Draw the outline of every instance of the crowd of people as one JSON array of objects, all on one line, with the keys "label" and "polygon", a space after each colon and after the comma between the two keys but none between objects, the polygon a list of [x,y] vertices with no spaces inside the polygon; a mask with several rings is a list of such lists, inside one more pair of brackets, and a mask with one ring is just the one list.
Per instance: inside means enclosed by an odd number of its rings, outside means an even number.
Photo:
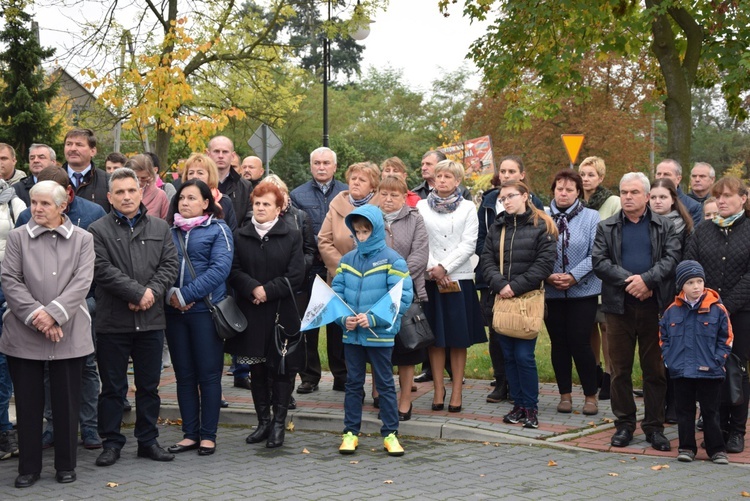
[{"label": "crowd of people", "polygon": [[[395,156],[381,163],[359,162],[347,167],[344,183],[336,179],[337,156],[324,146],[310,153],[311,180],[290,191],[281,178],[266,173],[258,157],[239,158],[229,137],[218,136],[183,162],[181,175],[172,183],[162,182],[158,156],[107,154],[103,170],[94,165],[98,141],[90,129],[72,129],[64,139],[65,162],[58,166],[53,148],[39,143],[29,147],[29,176],[17,169],[14,148],[0,142],[0,249],[3,321],[0,343],[0,459],[20,457],[15,487],[30,487],[40,478],[43,448],[54,447],[57,482],[75,482],[77,435],[86,449],[101,449],[96,465],[114,466],[127,439],[121,428],[123,413],[130,411],[128,373],[134,374],[137,456],[167,462],[190,450],[207,457],[216,451],[220,409],[228,405],[221,392],[225,353],[231,355],[234,386],[251,391],[258,424],[245,442],[273,448],[283,446],[288,410],[296,408],[293,390],[299,374],[298,396],[320,391],[319,329],[304,330],[304,363],[280,363],[275,344],[278,329],[296,333],[318,276],[326,281],[350,311],[326,326],[326,347],[334,391],[345,392],[341,454],[357,452],[368,363],[372,367],[372,404],[378,408],[384,448],[391,457],[405,454],[398,438],[399,423],[412,418],[414,382],[433,382],[431,412],[461,413],[467,349],[488,341],[494,379],[487,403],[508,402],[504,422],[539,428],[536,337],[521,339],[492,326],[494,302],[544,290],[551,360],[560,397],[557,413],[599,414],[599,400],[610,399],[615,420],[614,447],[627,447],[637,426],[633,385],[642,386],[646,414],[640,425],[653,449],[669,451],[664,422],[679,425],[679,461],[692,461],[696,455],[695,418],[697,401],[708,456],[719,465],[744,448],[750,389],[746,371],[730,402],[722,388],[727,360],[746,366],[750,353],[750,240],[745,183],[731,176],[717,180],[711,165],[695,163],[687,195],[681,190],[682,167],[671,158],[658,164],[653,182],[640,172],[626,173],[619,182],[619,196],[604,187],[605,163],[599,156],[584,159],[577,170],[563,169],[553,176],[547,208],[531,190],[521,157],[505,156],[477,207],[464,184],[464,167],[438,151],[427,151],[421,161],[422,183],[409,190],[407,165]],[[174,368],[184,438],[165,449],[158,443],[159,373],[171,364]],[[401,318],[414,302],[420,303],[435,338],[431,346],[410,351],[397,343]],[[212,306],[231,295],[248,321],[246,329],[226,341],[217,334]],[[393,290],[401,290],[393,318],[375,314],[376,302]],[[584,402],[573,400],[573,365],[583,388]],[[17,427],[7,418],[11,392],[15,392]],[[636,346],[644,381],[632,381]]]}]

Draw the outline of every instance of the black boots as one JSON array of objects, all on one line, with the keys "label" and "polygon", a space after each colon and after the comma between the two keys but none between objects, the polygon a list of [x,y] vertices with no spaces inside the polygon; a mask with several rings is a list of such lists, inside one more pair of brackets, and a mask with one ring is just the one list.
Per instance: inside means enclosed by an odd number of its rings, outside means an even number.
[{"label": "black boots", "polygon": [[273,387],[272,395],[273,403],[273,422],[271,423],[270,432],[267,437],[266,448],[276,448],[282,446],[284,441],[287,412],[293,387],[292,382],[287,380],[273,380]]},{"label": "black boots", "polygon": [[258,418],[258,424],[255,431],[246,438],[246,443],[251,444],[258,443],[267,439],[271,430],[271,398],[268,378],[265,370],[254,370],[250,382],[252,395],[255,408]]}]

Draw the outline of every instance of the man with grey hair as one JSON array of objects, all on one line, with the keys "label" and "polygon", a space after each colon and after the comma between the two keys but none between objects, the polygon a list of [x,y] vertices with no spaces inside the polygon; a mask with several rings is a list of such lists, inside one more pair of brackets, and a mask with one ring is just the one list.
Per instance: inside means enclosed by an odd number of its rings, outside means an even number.
[{"label": "man with grey hair", "polygon": [[29,190],[36,184],[38,175],[43,169],[56,165],[56,155],[54,150],[46,144],[41,144],[33,143],[29,149],[29,176],[25,177],[15,184],[14,183],[13,187],[18,197],[25,203],[27,207],[30,207],[30,201]]},{"label": "man with grey hair", "polygon": [[[290,198],[295,208],[305,211],[311,220],[316,240],[329,208],[330,201],[343,191],[347,190],[349,186],[333,178],[337,168],[337,157],[335,152],[327,147],[319,147],[310,153],[310,165],[312,180],[297,187],[290,194]],[[317,390],[321,374],[321,368],[318,350],[319,329],[306,330],[308,353],[308,367],[300,376],[302,381],[297,391],[301,394],[310,393]],[[346,369],[343,357],[343,343],[339,346],[329,342],[327,346],[330,367],[334,377],[334,389],[343,391],[346,378]],[[319,253],[316,252],[307,282],[308,293],[317,274],[325,280],[327,276],[326,268]]]},{"label": "man with grey hair", "polygon": [[714,168],[709,164],[705,162],[697,162],[692,169],[690,183],[691,190],[689,191],[688,196],[702,205],[711,194],[711,189],[715,181],[716,174]]},{"label": "man with grey hair", "polygon": [[613,447],[625,447],[631,442],[636,426],[636,407],[632,391],[632,367],[637,343],[643,376],[645,416],[641,424],[647,440],[655,450],[668,451],[672,447],[663,432],[666,386],[666,379],[660,351],[658,322],[660,313],[670,304],[674,296],[674,270],[681,256],[680,242],[671,221],[651,211],[648,205],[650,186],[647,176],[639,172],[624,174],[620,184],[621,211],[598,224],[592,255],[594,272],[602,281],[602,310],[606,316],[611,364],[611,404],[615,418],[616,432],[610,441]]},{"label": "man with grey hair", "polygon": [[88,230],[93,234],[96,257],[94,279],[96,286],[95,293],[98,312],[95,318],[97,341],[96,351],[102,385],[98,408],[99,434],[103,440],[103,451],[96,461],[97,466],[111,466],[118,460],[126,439],[121,432],[121,426],[124,402],[123,397],[128,387],[128,358],[132,358],[136,384],[136,419],[134,433],[138,443],[137,455],[157,461],[171,461],[174,457],[159,446],[157,421],[160,408],[159,385],[162,360],[162,348],[166,323],[164,311],[165,293],[174,283],[178,274],[178,258],[169,226],[164,220],[148,215],[135,172],[127,167],[113,171],[109,181],[108,199],[112,206],[111,213],[91,224]]},{"label": "man with grey hair", "polygon": [[703,214],[702,205],[697,202],[685,194],[682,190],[680,184],[682,177],[682,167],[676,160],[670,159],[666,159],[657,164],[655,178],[668,178],[675,184],[679,199],[690,213],[695,225],[699,224],[703,219]]}]

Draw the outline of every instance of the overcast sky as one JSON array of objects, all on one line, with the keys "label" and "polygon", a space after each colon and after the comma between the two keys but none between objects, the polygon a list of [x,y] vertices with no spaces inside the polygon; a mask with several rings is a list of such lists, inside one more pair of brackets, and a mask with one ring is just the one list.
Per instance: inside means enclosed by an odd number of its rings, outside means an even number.
[{"label": "overcast sky", "polygon": [[[461,5],[450,5],[450,16],[446,18],[438,10],[438,0],[390,0],[387,10],[378,14],[371,27],[371,33],[363,43],[365,47],[363,69],[373,66],[380,69],[389,66],[403,71],[406,81],[413,88],[428,92],[432,80],[438,76],[440,71],[453,71],[465,65],[478,75],[470,81],[472,87],[478,86],[479,76],[475,66],[465,59],[470,43],[483,34],[486,24],[472,24],[461,16]],[[87,18],[92,21],[98,18],[97,8],[106,3],[88,1],[84,8],[74,6],[63,9],[35,6],[35,18],[40,24],[41,45],[55,47],[61,64],[65,62],[66,45],[71,46],[75,41],[68,31],[74,31],[73,19]],[[67,67],[74,74],[84,65],[84,61],[75,61]],[[129,20],[120,18],[124,25]]]}]

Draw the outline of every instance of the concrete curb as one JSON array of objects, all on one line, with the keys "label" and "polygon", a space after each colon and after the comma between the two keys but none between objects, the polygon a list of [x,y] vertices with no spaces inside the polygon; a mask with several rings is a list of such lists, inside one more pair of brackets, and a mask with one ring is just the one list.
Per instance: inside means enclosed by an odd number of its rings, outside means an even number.
[{"label": "concrete curb", "polygon": [[[559,437],[547,440],[522,437],[485,428],[486,424],[477,422],[428,422],[406,421],[399,424],[399,435],[423,439],[446,440],[514,445],[526,445],[572,451],[594,453],[595,451],[565,444],[553,439],[564,440]],[[341,417],[328,414],[297,410],[288,412],[296,430],[305,431],[320,431],[334,433],[341,433],[343,424]],[[256,414],[253,409],[231,408],[221,410],[220,425],[231,426],[254,426],[256,422]],[[381,421],[363,415],[361,433],[375,435],[380,433]],[[176,420],[180,418],[178,405],[161,405],[160,415],[162,419]],[[135,421],[135,411],[123,414],[123,424],[133,425]],[[569,434],[568,438],[572,437],[576,434]],[[604,427],[596,429],[600,431]]]}]

